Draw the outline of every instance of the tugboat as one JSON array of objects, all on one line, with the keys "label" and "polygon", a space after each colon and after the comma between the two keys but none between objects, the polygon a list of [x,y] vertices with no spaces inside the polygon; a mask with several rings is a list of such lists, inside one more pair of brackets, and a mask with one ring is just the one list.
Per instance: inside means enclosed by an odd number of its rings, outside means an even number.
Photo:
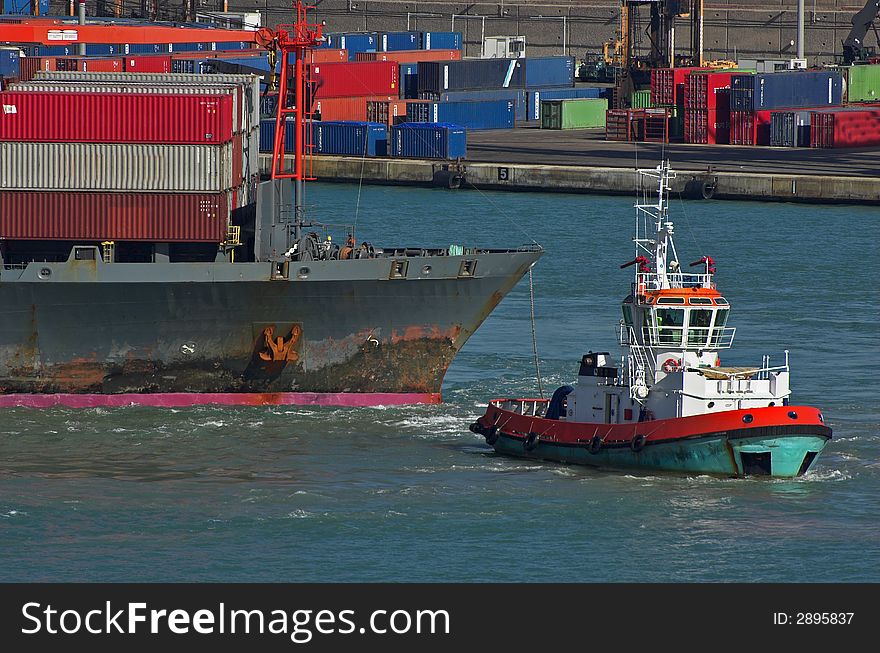
[{"label": "tugboat", "polygon": [[618,365],[608,352],[590,352],[582,357],[576,385],[559,387],[550,398],[494,399],[469,430],[482,436],[500,454],[617,469],[636,469],[740,477],[746,476],[797,477],[807,473],[833,434],[819,408],[791,404],[788,350],[781,365],[771,366],[769,355],[756,367],[721,367],[719,352],[731,348],[736,329],[727,325],[730,305],[715,285],[715,261],[707,255],[692,263],[697,272],[683,272],[673,241],[673,224],[668,218],[668,190],[674,175],[666,161],[653,170],[639,170],[644,179],[656,180],[656,203],[647,190],[636,204],[635,258],[620,267],[636,267],[630,294],[623,300],[618,339],[623,352]]}]

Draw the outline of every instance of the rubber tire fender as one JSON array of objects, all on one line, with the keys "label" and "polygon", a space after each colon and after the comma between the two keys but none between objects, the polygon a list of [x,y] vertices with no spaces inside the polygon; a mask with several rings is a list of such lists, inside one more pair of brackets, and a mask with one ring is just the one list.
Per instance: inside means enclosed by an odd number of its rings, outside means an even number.
[{"label": "rubber tire fender", "polygon": [[537,448],[539,441],[539,437],[537,433],[533,432],[529,432],[524,441],[523,446],[525,451],[530,452]]},{"label": "rubber tire fender", "polygon": [[590,454],[594,455],[599,453],[602,449],[603,441],[601,437],[596,433],[590,441],[588,450]]},{"label": "rubber tire fender", "polygon": [[497,426],[493,425],[493,426],[485,430],[484,434],[486,442],[489,446],[493,446],[498,440],[500,436]]},{"label": "rubber tire fender", "polygon": [[642,435],[637,435],[633,437],[630,443],[631,450],[635,452],[639,452],[644,449],[647,437],[648,436]]}]

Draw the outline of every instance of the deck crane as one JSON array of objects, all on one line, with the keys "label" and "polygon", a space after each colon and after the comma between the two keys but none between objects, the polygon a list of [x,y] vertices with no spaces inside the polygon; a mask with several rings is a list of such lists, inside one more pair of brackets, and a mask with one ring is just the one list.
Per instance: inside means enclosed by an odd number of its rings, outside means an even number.
[{"label": "deck crane", "polygon": [[858,62],[865,62],[875,54],[875,48],[864,46],[864,39],[869,29],[873,29],[875,36],[880,43],[880,37],[874,22],[880,10],[880,0],[867,0],[865,6],[852,17],[852,28],[843,43],[843,60],[846,65],[851,65]]}]

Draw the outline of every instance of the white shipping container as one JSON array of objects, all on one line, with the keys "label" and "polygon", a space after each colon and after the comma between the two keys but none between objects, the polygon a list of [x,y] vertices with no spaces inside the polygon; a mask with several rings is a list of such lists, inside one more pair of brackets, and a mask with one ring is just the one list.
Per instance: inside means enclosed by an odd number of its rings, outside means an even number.
[{"label": "white shipping container", "polygon": [[239,176],[233,172],[233,153],[234,141],[222,144],[194,145],[90,143],[0,142],[0,188],[7,190],[47,190],[214,193],[234,188]]}]

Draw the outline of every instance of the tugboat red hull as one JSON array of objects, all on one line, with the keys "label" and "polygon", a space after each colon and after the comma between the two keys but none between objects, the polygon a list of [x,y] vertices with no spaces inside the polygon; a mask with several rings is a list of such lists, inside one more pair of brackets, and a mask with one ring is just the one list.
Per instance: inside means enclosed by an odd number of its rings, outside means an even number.
[{"label": "tugboat red hull", "polygon": [[665,471],[732,476],[759,475],[777,477],[796,477],[807,472],[832,435],[819,409],[806,406],[779,406],[719,412],[695,416],[620,424],[589,423],[547,419],[542,416],[548,401],[533,399],[499,399],[491,401],[485,414],[470,427],[472,431],[484,436],[497,453],[600,467]]}]

